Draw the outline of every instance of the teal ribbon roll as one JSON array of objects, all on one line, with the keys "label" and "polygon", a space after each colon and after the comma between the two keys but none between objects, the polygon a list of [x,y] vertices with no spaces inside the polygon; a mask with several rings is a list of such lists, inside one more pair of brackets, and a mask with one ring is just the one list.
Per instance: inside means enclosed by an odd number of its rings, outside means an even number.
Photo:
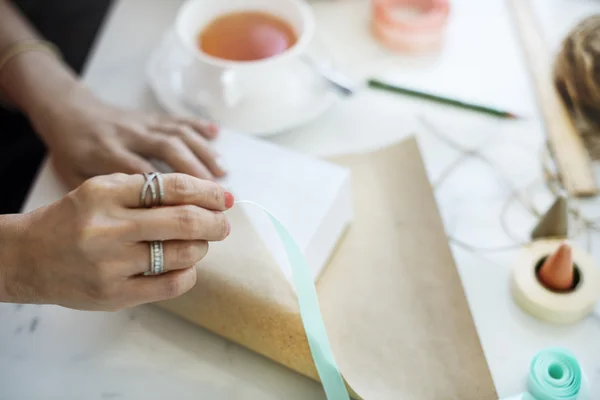
[{"label": "teal ribbon roll", "polygon": [[568,350],[557,347],[540,350],[534,357],[531,362],[527,385],[529,391],[519,395],[502,399],[505,400],[589,400],[589,389],[582,369],[574,354]]},{"label": "teal ribbon roll", "polygon": [[556,347],[542,350],[534,356],[530,366],[530,371],[528,381],[528,392],[537,400],[585,400],[586,396],[584,389],[584,378],[582,370],[575,356],[569,351],[565,349]]},{"label": "teal ribbon roll", "polygon": [[320,309],[316,288],[307,262],[302,251],[292,236],[280,221],[266,209],[255,203],[248,201],[239,201],[235,204],[249,204],[259,208],[267,215],[275,228],[284,247],[292,270],[292,280],[296,291],[301,317],[313,359],[319,376],[328,400],[350,400],[346,386],[333,355]]}]

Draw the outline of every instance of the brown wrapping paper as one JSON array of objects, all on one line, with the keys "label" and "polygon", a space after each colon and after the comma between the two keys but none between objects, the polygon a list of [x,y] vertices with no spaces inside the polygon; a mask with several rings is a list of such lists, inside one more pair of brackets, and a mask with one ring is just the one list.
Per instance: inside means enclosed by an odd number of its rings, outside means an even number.
[{"label": "brown wrapping paper", "polygon": [[[335,356],[344,377],[354,392],[353,397],[368,400],[390,399],[417,400],[494,400],[498,398],[481,347],[415,139],[409,140],[372,153],[337,158],[333,161],[350,168],[352,172],[355,219],[317,284],[322,312]],[[313,379],[318,379],[304,332],[293,291],[240,208],[236,206],[230,213],[233,234],[224,242],[212,245],[208,255],[199,265],[198,284],[185,295],[158,305],[193,322]]]}]

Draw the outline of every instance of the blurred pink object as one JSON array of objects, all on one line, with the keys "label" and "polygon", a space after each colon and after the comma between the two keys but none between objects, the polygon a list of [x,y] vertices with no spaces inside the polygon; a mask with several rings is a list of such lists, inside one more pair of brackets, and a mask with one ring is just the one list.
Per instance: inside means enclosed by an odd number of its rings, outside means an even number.
[{"label": "blurred pink object", "polygon": [[374,35],[386,46],[395,51],[410,52],[419,52],[435,50],[441,47],[450,10],[449,0],[372,0],[373,17],[372,26]]}]

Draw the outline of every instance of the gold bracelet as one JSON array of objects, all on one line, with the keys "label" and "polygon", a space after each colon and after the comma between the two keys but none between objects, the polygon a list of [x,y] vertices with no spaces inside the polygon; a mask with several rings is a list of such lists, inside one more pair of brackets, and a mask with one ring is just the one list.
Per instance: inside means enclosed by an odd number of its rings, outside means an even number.
[{"label": "gold bracelet", "polygon": [[40,40],[30,40],[26,41],[20,41],[8,47],[0,56],[0,75],[3,69],[9,62],[13,58],[21,53],[33,51],[39,51],[49,53],[58,58],[62,58],[60,52],[56,46],[51,42]]}]

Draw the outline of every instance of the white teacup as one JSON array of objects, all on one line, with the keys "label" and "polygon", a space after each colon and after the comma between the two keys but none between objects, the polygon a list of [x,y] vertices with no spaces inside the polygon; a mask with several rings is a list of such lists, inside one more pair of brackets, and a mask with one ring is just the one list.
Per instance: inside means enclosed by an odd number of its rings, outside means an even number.
[{"label": "white teacup", "polygon": [[[199,107],[208,112],[209,116],[223,123],[235,112],[239,118],[244,118],[239,114],[260,112],[259,108],[266,110],[283,98],[300,95],[285,91],[292,81],[298,81],[294,85],[298,86],[308,73],[300,58],[306,51],[313,38],[315,29],[315,20],[310,6],[303,0],[188,0],[180,9],[176,19],[175,30],[179,41],[187,53],[191,55],[189,63],[182,70],[182,95],[189,104]],[[254,61],[233,61],[214,57],[203,52],[198,46],[198,36],[207,25],[219,16],[236,11],[260,11],[272,14],[287,22],[294,29],[297,39],[295,44],[284,52],[268,58]]]}]

